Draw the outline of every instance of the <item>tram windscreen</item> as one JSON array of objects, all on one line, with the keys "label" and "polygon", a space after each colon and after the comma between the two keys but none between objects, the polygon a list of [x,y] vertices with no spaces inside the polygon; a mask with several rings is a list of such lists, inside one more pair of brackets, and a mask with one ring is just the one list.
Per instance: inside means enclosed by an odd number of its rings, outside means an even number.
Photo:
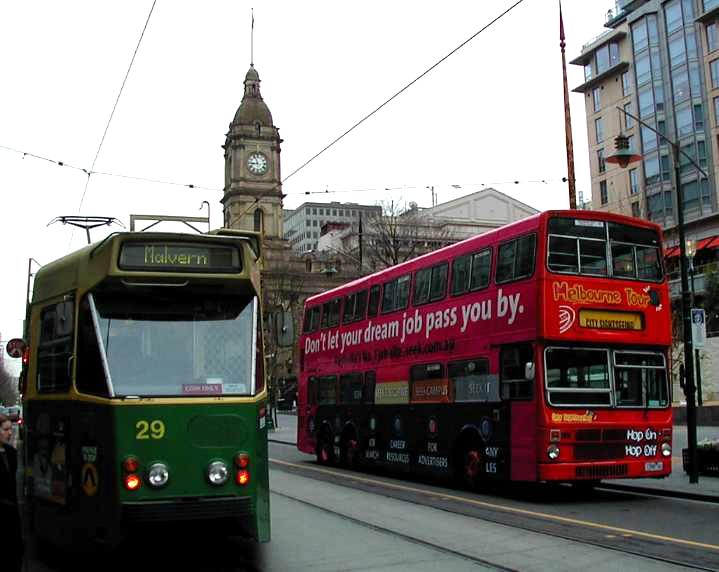
[{"label": "tram windscreen", "polygon": [[94,299],[99,335],[106,357],[112,385],[116,396],[182,396],[251,395],[254,385],[257,299],[251,296],[226,298],[192,295],[167,297],[154,295],[123,296],[95,294]]}]

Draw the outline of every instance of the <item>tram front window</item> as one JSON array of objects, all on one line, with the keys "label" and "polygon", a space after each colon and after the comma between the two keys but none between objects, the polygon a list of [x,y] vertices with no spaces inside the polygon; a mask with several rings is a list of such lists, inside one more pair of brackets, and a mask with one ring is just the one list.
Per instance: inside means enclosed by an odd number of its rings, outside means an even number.
[{"label": "tram front window", "polygon": [[112,385],[116,396],[192,396],[215,395],[250,395],[253,389],[256,334],[257,301],[255,297],[205,298],[199,296],[169,297],[150,295],[128,297],[124,296],[95,294],[94,299],[100,338],[106,356]]}]

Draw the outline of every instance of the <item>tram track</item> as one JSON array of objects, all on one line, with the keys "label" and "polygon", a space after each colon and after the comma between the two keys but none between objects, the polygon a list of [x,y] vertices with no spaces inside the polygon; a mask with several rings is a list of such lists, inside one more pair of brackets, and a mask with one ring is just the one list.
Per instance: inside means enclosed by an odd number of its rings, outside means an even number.
[{"label": "tram track", "polygon": [[390,528],[371,523],[298,497],[272,490],[272,494],[296,502],[355,524],[383,534],[387,534],[392,536],[436,551],[444,554],[460,558],[474,563],[493,568],[494,570],[510,572],[518,572],[517,569],[499,565],[488,560],[442,546],[411,535],[406,534]]},{"label": "tram track", "polygon": [[528,532],[537,533],[564,540],[570,541],[674,566],[681,566],[694,570],[719,571],[719,546],[614,526],[508,506],[464,496],[467,493],[427,489],[410,482],[406,485],[375,479],[374,475],[356,474],[324,467],[303,465],[270,459],[270,463],[281,470],[302,474],[312,473],[317,480],[326,480],[333,483],[422,505],[457,515],[461,515]]}]

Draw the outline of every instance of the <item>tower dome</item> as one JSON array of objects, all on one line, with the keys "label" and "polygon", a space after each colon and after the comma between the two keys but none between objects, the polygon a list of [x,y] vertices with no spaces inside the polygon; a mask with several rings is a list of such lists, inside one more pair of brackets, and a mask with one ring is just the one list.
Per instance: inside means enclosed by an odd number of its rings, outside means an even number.
[{"label": "tower dome", "polygon": [[268,107],[263,100],[260,91],[260,80],[259,75],[252,63],[247,73],[244,82],[245,89],[242,101],[234,117],[233,123],[238,124],[252,125],[258,123],[263,126],[273,127],[273,119]]}]

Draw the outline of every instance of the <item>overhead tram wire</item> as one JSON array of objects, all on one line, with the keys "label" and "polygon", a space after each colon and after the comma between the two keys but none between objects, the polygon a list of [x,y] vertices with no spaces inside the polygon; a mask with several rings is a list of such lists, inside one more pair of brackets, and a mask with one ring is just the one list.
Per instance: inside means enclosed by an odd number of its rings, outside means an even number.
[{"label": "overhead tram wire", "polygon": [[78,208],[78,215],[81,211],[82,207],[88,188],[91,174],[94,172],[94,168],[102,148],[105,139],[125,85],[128,78],[143,38],[156,4],[157,0],[153,0],[153,3],[149,12],[144,26],[121,86],[111,113],[106,126],[90,169],[87,173],[87,178],[81,199]]},{"label": "overhead tram wire", "polygon": [[511,6],[450,52],[417,77],[364,117],[295,170],[282,180],[282,184],[342,139],[347,135],[413,85],[476,37],[501,19],[525,0],[519,0]]},{"label": "overhead tram wire", "polygon": [[61,167],[66,167],[75,170],[81,171],[87,175],[97,175],[122,178],[151,183],[158,184],[186,187],[190,189],[195,189],[222,192],[222,188],[211,187],[189,183],[182,183],[171,181],[161,180],[135,176],[118,173],[113,173],[89,170],[85,168],[75,166],[63,161],[53,159],[4,145],[0,145],[0,149],[4,149],[22,155],[23,159],[29,157],[51,163]]}]

